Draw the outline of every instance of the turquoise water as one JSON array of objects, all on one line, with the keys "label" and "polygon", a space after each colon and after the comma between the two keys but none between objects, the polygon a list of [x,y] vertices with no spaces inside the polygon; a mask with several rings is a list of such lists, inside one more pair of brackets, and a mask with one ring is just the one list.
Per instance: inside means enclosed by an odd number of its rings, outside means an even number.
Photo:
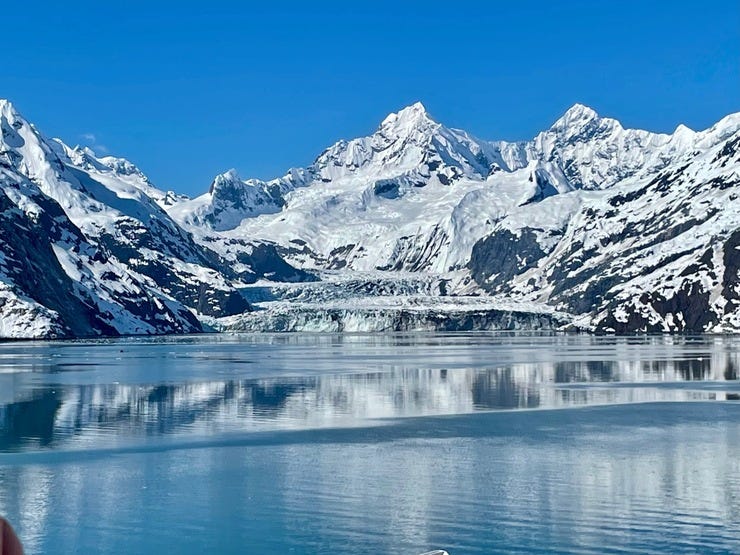
[{"label": "turquoise water", "polygon": [[477,553],[740,553],[740,340],[732,337],[634,338],[457,334],[451,335],[348,335],[218,336],[89,342],[0,344],[0,512],[16,526],[28,553],[384,553],[413,555],[440,547],[453,555]]}]

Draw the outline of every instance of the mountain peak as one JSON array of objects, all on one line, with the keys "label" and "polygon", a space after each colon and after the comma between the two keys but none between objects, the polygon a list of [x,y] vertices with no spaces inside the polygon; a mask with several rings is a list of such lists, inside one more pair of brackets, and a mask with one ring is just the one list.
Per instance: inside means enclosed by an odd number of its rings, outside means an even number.
[{"label": "mountain peak", "polygon": [[16,149],[24,147],[26,141],[19,132],[22,128],[28,124],[18,112],[9,100],[0,99],[0,152],[5,150],[5,146],[11,149]]},{"label": "mountain peak", "polygon": [[4,116],[10,120],[16,120],[21,118],[19,113],[14,106],[10,100],[0,98],[0,116]]},{"label": "mountain peak", "polygon": [[399,132],[415,128],[425,123],[434,123],[423,104],[421,102],[417,102],[397,112],[389,114],[383,121],[380,126],[380,130]]},{"label": "mountain peak", "polygon": [[232,168],[216,177],[219,179],[227,181],[240,181],[241,179],[236,169]]},{"label": "mountain peak", "polygon": [[562,117],[555,123],[555,127],[560,126],[570,127],[574,125],[580,124],[599,118],[599,116],[597,112],[591,108],[581,103],[576,103],[568,109]]},{"label": "mountain peak", "polygon": [[236,169],[232,168],[220,174],[215,177],[208,191],[212,194],[218,189],[223,187],[237,182],[241,182],[241,179]]}]

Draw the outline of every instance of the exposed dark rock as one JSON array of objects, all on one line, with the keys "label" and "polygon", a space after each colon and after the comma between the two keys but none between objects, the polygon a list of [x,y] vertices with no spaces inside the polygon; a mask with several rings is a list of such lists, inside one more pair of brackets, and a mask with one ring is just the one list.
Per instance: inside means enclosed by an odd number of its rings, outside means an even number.
[{"label": "exposed dark rock", "polygon": [[249,265],[254,273],[251,279],[247,276],[242,276],[246,281],[253,282],[261,278],[266,278],[274,281],[291,282],[300,282],[313,281],[317,278],[310,272],[296,268],[285,261],[280,255],[275,245],[267,243],[258,243],[253,246],[251,253],[243,252],[237,256],[237,260],[243,264]]},{"label": "exposed dark rock", "polygon": [[393,180],[385,179],[374,182],[376,183],[373,186],[373,193],[377,196],[389,199],[397,199],[400,195],[400,187],[397,181]]},{"label": "exposed dark rock", "polygon": [[470,261],[468,266],[475,281],[488,291],[494,291],[503,286],[514,277],[524,272],[535,265],[546,254],[542,249],[537,241],[535,233],[529,229],[523,229],[518,236],[506,229],[502,229],[477,242],[473,248]]},{"label": "exposed dark rock", "polygon": [[[43,210],[32,219],[16,209],[5,193],[0,189],[0,243],[3,247],[5,274],[12,278],[12,285],[19,296],[26,296],[58,314],[60,330],[54,335],[77,337],[117,334],[111,314],[101,311],[87,289],[70,278],[61,266],[51,246],[50,240],[73,239],[80,244],[86,244],[84,236],[66,217],[57,202],[39,193],[33,199]],[[143,284],[138,284],[138,293],[119,292],[117,301],[125,309],[129,310],[161,333],[172,333],[201,331],[200,323],[193,315],[184,310],[173,309],[148,294]]]},{"label": "exposed dark rock", "polygon": [[725,313],[735,312],[740,306],[740,229],[732,234],[724,244],[723,249],[723,259],[724,271],[722,279],[722,294],[728,301],[725,307]]}]

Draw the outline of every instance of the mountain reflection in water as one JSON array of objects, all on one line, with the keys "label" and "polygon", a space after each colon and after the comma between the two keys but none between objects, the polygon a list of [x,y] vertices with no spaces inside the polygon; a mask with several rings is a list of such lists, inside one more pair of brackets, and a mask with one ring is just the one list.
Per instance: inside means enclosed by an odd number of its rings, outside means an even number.
[{"label": "mountain reflection in water", "polygon": [[66,446],[72,448],[101,447],[146,441],[159,436],[212,437],[216,434],[382,425],[385,419],[519,409],[551,409],[581,406],[667,401],[738,400],[738,340],[728,337],[689,337],[603,338],[587,336],[496,336],[474,334],[462,336],[402,335],[376,336],[253,336],[167,340],[21,344],[0,344],[0,453]]}]

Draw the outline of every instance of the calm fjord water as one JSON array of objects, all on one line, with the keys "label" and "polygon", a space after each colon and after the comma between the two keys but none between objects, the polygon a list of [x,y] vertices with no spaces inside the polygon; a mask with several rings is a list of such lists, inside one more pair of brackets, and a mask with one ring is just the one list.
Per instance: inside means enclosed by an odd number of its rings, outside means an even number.
[{"label": "calm fjord water", "polygon": [[431,548],[445,548],[453,555],[480,553],[740,553],[740,337],[615,337],[466,334],[415,335],[232,335],[108,341],[0,344],[0,511],[15,525],[29,553],[379,553],[415,555]]}]

